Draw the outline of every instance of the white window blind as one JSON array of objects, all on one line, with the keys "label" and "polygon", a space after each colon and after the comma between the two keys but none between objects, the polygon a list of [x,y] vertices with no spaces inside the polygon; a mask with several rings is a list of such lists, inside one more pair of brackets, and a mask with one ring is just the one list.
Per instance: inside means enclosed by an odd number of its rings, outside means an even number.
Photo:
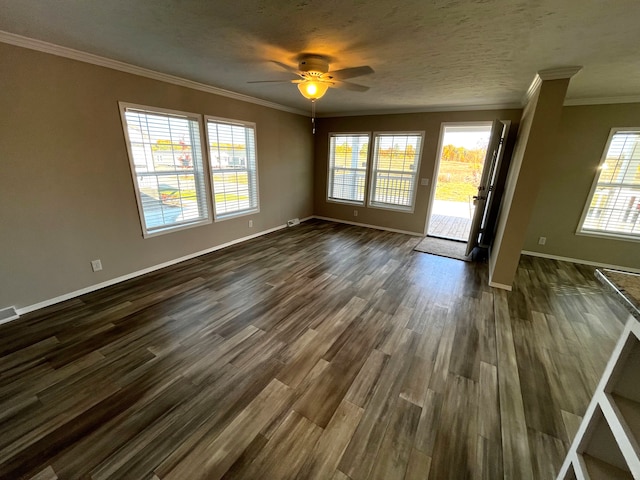
[{"label": "white window blind", "polygon": [[580,232],[587,233],[619,236],[640,239],[640,130],[614,129],[611,134],[590,196],[579,228]]},{"label": "white window blind", "polygon": [[178,229],[210,222],[201,138],[201,121],[199,115],[161,110],[154,110],[143,107],[120,104],[133,179],[136,189],[139,210],[144,236],[150,236]]},{"label": "white window blind", "polygon": [[414,206],[417,173],[419,169],[422,141],[422,133],[413,134],[399,133],[397,134],[374,134],[374,145],[371,188],[369,204],[376,207],[396,209],[411,211]]},{"label": "white window blind", "polygon": [[345,201],[364,205],[369,139],[369,134],[331,134],[330,139],[330,144],[328,182],[328,200]]},{"label": "white window blind", "polygon": [[258,179],[256,153],[255,128],[254,124],[223,120],[215,118],[207,117],[207,130],[213,185],[215,213],[216,219],[221,219],[260,211],[259,210]]}]

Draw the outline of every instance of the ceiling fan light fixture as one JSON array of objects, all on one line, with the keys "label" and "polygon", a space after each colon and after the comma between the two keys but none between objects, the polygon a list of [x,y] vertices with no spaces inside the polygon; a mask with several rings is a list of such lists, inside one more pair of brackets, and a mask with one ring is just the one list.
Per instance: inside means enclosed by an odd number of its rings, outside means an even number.
[{"label": "ceiling fan light fixture", "polygon": [[298,88],[301,94],[306,98],[313,101],[321,98],[324,96],[330,85],[329,83],[312,80],[306,80],[306,81],[298,83]]}]

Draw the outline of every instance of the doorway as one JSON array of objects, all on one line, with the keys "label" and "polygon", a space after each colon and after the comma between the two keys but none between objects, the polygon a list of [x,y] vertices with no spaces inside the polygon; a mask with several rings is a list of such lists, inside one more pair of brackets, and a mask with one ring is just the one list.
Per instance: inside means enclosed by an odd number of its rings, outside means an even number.
[{"label": "doorway", "polygon": [[427,224],[427,236],[442,238],[467,243],[474,216],[474,198],[477,194],[482,177],[484,163],[492,129],[492,122],[476,122],[470,123],[442,124],[439,152],[435,170],[429,216]]}]

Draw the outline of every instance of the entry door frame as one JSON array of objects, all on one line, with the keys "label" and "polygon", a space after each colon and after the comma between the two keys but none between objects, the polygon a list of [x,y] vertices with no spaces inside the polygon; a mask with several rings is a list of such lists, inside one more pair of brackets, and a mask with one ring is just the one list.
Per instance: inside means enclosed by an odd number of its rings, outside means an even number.
[{"label": "entry door frame", "polygon": [[441,123],[438,145],[435,161],[434,170],[431,182],[429,201],[427,208],[427,213],[423,235],[427,237],[429,225],[431,218],[431,213],[434,202],[438,176],[440,168],[440,163],[442,155],[444,136],[446,127],[463,126],[487,126],[491,127],[493,124],[493,120],[489,120],[487,121],[471,121],[467,122],[463,121],[457,122],[445,122]]}]

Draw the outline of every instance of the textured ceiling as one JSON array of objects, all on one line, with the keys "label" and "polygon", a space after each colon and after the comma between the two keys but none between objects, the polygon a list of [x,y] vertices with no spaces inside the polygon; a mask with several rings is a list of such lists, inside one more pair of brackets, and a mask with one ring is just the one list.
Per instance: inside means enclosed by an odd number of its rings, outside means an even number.
[{"label": "textured ceiling", "polygon": [[585,68],[571,81],[568,99],[640,95],[640,0],[409,0],[398,2],[379,0],[237,0],[231,1],[179,0],[0,0],[0,30],[64,46],[308,111],[309,104],[291,84],[250,84],[246,81],[291,78],[269,60],[295,65],[301,52],[329,55],[332,69],[370,64],[376,74],[352,80],[372,88],[365,93],[331,89],[318,103],[319,114],[433,109],[439,107],[519,103],[538,70],[579,64]]}]

